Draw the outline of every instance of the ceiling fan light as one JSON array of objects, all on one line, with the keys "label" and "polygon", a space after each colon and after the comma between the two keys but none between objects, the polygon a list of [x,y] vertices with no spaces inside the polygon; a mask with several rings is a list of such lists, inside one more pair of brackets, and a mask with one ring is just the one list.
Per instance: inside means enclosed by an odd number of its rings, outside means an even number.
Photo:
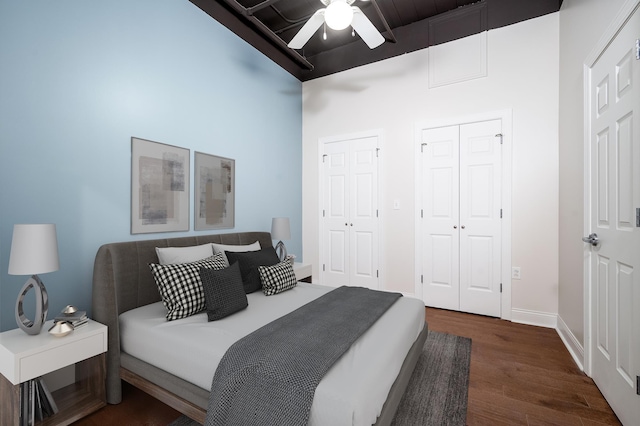
[{"label": "ceiling fan light", "polygon": [[347,4],[345,0],[333,0],[326,8],[324,17],[326,23],[331,29],[340,30],[347,28],[351,24],[353,17],[353,8]]}]

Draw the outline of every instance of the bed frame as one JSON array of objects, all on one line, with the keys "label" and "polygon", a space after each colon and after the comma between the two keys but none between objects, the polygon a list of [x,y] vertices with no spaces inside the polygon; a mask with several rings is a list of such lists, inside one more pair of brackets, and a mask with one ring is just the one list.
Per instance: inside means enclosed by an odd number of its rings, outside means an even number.
[{"label": "bed frame", "polygon": [[[146,392],[168,405],[202,424],[205,420],[209,391],[203,389],[125,353],[120,351],[119,314],[135,308],[162,300],[147,264],[157,262],[156,247],[181,247],[212,243],[232,245],[244,245],[259,241],[262,248],[272,246],[271,235],[267,232],[241,232],[234,233],[112,243],[101,246],[97,253],[94,266],[93,281],[92,314],[94,319],[108,326],[108,342],[106,384],[107,403],[118,404],[122,401],[121,379]],[[427,336],[427,324],[417,338],[405,359],[400,372],[390,391],[376,425],[390,425],[416,364]]]}]

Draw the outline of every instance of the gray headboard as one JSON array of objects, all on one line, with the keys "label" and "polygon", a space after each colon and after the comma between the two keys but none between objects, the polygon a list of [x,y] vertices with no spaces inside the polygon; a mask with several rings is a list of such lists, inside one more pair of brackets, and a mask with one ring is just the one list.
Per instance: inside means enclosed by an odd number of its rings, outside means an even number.
[{"label": "gray headboard", "polygon": [[242,232],[236,233],[209,235],[202,235],[165,239],[133,241],[105,244],[99,248],[95,259],[93,277],[92,318],[108,327],[107,378],[107,401],[113,404],[121,401],[120,366],[119,315],[123,312],[161,300],[157,287],[148,266],[149,263],[158,263],[155,247],[181,247],[212,243],[232,245],[242,245],[254,243],[257,239],[263,248],[272,246],[271,234],[267,232]]}]

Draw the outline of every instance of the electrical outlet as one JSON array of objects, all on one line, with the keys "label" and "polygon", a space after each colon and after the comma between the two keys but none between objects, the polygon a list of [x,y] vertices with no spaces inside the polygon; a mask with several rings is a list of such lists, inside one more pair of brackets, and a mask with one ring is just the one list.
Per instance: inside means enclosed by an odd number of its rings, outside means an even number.
[{"label": "electrical outlet", "polygon": [[520,280],[521,278],[521,268],[519,267],[512,267],[512,279],[515,279]]}]

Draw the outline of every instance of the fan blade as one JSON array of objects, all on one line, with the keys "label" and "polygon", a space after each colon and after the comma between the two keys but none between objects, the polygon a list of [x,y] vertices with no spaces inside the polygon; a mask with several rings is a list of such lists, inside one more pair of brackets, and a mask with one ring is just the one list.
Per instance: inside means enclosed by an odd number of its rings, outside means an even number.
[{"label": "fan blade", "polygon": [[299,49],[303,47],[318,29],[324,22],[324,18],[325,8],[321,8],[315,12],[288,44],[288,47],[295,49]]},{"label": "fan blade", "polygon": [[358,7],[354,6],[352,8],[354,12],[352,23],[353,28],[367,45],[372,49],[384,43],[385,39],[361,10]]}]

